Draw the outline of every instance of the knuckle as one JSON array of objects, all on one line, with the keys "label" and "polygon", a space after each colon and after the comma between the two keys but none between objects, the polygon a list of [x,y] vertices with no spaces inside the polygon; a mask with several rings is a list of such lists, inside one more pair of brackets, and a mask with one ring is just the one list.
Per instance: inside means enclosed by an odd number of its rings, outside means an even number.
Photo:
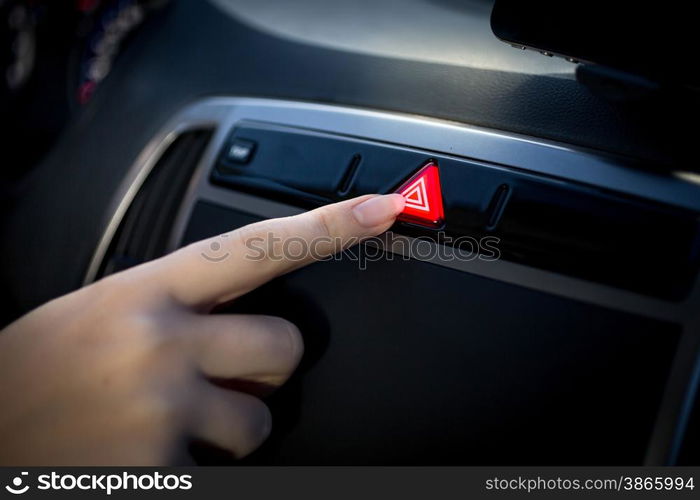
[{"label": "knuckle", "polygon": [[257,237],[257,231],[256,224],[252,224],[238,229],[230,233],[232,239],[231,244],[233,247],[248,248],[253,240]]},{"label": "knuckle", "polygon": [[128,340],[128,344],[135,356],[140,354],[139,357],[144,358],[148,362],[162,357],[164,353],[173,350],[175,336],[168,335],[164,335],[162,326],[157,318],[150,314],[132,313],[123,318],[114,326],[118,331],[114,333]]},{"label": "knuckle", "polygon": [[262,221],[242,227],[231,233],[232,237],[232,248],[237,248],[242,249],[246,258],[262,263],[276,260],[276,256],[279,249],[277,239],[282,238],[283,226],[279,224],[277,219]]},{"label": "knuckle", "polygon": [[97,300],[109,301],[113,306],[122,307],[134,307],[134,304],[138,304],[142,303],[143,295],[137,291],[144,289],[139,282],[139,277],[132,269],[112,275],[108,276],[93,283],[86,288],[91,290],[90,294]]},{"label": "knuckle", "polygon": [[133,373],[152,378],[154,382],[167,383],[173,385],[187,375],[188,366],[186,353],[181,335],[175,332],[169,331],[168,322],[173,320],[164,320],[157,315],[144,313],[133,313],[127,315],[111,326],[110,340],[104,347],[104,355],[113,366],[118,366],[122,363],[128,363]]},{"label": "knuckle", "polygon": [[152,435],[161,435],[166,436],[178,433],[185,423],[188,417],[187,405],[183,404],[180,398],[159,394],[155,395],[151,394],[143,400],[133,409],[136,414],[137,425],[145,432]]},{"label": "knuckle", "polygon": [[249,246],[254,241],[261,240],[266,240],[270,233],[275,233],[279,230],[278,225],[275,219],[270,219],[257,222],[244,226],[232,232],[231,234],[235,239],[235,244],[242,246]]},{"label": "knuckle", "polygon": [[330,216],[328,211],[324,209],[326,207],[323,207],[316,212],[316,223],[318,226],[318,234],[320,237],[329,238],[333,235],[332,224]]},{"label": "knuckle", "polygon": [[160,338],[161,327],[157,318],[150,314],[135,313],[129,315],[124,326],[130,332],[146,338]]}]

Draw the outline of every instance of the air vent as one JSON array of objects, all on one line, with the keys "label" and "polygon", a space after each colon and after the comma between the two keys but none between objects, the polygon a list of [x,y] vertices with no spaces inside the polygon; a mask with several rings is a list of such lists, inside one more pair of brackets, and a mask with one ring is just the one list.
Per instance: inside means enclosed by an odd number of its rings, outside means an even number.
[{"label": "air vent", "polygon": [[212,135],[212,130],[197,129],[185,132],[178,136],[162,155],[149,174],[129,207],[114,237],[102,263],[98,277],[109,275],[159,257],[166,253],[169,235],[181,202],[194,171]]}]

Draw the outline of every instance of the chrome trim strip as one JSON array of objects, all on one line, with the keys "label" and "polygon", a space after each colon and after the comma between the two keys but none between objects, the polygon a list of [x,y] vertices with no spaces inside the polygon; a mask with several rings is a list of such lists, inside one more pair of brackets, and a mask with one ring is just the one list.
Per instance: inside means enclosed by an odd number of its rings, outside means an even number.
[{"label": "chrome trim strip", "polygon": [[150,172],[165,151],[175,140],[182,133],[192,129],[208,127],[216,128],[219,123],[214,113],[207,113],[208,116],[203,116],[198,112],[190,113],[186,110],[173,119],[149,142],[128,171],[117,191],[107,212],[108,216],[104,225],[105,228],[88,265],[83,281],[83,286],[87,285],[96,280],[98,272],[107,251],[122,220],[135,196]]},{"label": "chrome trim strip", "polygon": [[476,159],[558,177],[661,202],[700,211],[700,185],[672,173],[662,174],[630,168],[620,159],[587,150],[540,139],[420,116],[300,102],[245,98],[210,98],[188,109],[189,114],[207,115],[215,111],[227,114],[219,124],[228,130],[235,122],[244,119],[261,121],[375,140]]},{"label": "chrome trim strip", "polygon": [[137,159],[134,165],[127,175],[118,191],[120,195],[115,198],[108,213],[111,214],[89,264],[84,278],[83,285],[89,284],[95,280],[106,253],[117,230],[132,201],[148,175],[163,153],[187,127],[175,127],[169,132],[158,136],[151,141]]}]

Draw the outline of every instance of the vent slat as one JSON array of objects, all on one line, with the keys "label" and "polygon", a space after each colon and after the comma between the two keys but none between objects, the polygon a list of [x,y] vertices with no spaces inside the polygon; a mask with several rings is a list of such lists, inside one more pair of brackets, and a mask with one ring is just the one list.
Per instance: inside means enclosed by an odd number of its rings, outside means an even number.
[{"label": "vent slat", "polygon": [[134,198],[116,232],[102,264],[99,276],[105,276],[162,256],[166,253],[168,239],[181,202],[196,167],[212,135],[212,129],[187,131],[179,135],[160,157]]}]

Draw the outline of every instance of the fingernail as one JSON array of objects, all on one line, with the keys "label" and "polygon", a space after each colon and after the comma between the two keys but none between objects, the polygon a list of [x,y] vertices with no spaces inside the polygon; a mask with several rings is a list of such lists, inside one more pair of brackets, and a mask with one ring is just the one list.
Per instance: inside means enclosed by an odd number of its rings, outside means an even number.
[{"label": "fingernail", "polygon": [[358,222],[365,227],[373,227],[389,221],[396,217],[404,209],[405,200],[402,195],[395,193],[393,194],[376,196],[353,207],[353,213]]}]

